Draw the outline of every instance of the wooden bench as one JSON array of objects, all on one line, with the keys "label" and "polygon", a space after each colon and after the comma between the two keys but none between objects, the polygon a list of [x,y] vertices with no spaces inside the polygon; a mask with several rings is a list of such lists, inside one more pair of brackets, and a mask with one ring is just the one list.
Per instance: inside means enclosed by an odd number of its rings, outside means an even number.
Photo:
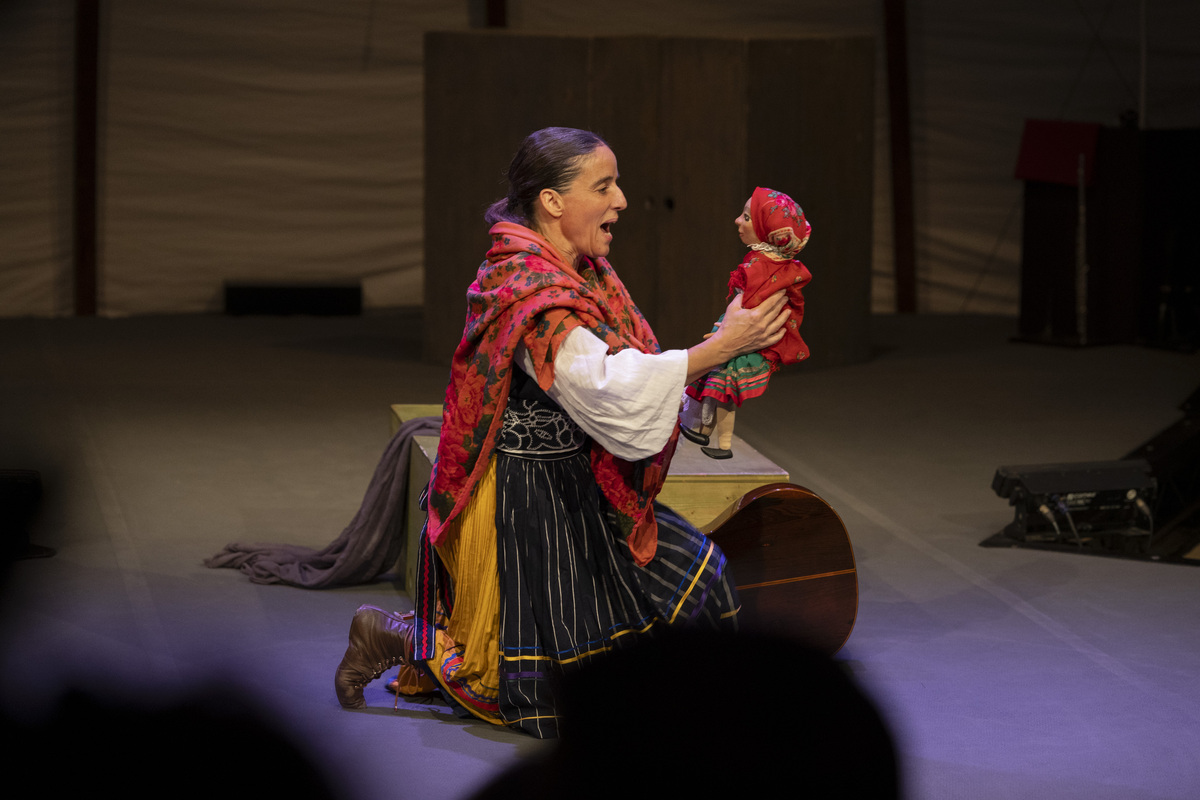
[{"label": "wooden bench", "polygon": [[[734,502],[756,488],[772,483],[787,483],[790,479],[787,472],[735,435],[732,448],[734,457],[724,460],[711,459],[701,453],[698,446],[681,438],[659,499],[702,531],[711,532],[711,523]],[[425,515],[416,505],[420,493],[429,480],[432,463],[437,454],[437,436],[416,436],[410,456],[408,502],[405,527],[406,549],[405,588],[411,590],[414,586],[417,546]],[[440,404],[397,404],[391,406],[391,430],[393,434],[404,421],[423,416],[441,416]]]}]

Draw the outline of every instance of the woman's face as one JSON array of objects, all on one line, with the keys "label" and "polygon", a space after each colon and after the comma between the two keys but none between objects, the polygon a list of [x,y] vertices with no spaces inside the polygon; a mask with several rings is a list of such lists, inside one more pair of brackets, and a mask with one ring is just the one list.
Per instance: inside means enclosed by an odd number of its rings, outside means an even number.
[{"label": "woman's face", "polygon": [[742,211],[735,219],[739,237],[742,242],[748,246],[761,242],[755,233],[750,214],[751,204],[751,198],[746,201]]},{"label": "woman's face", "polygon": [[554,243],[570,252],[562,252],[568,263],[575,263],[581,255],[593,258],[608,256],[612,239],[611,227],[617,220],[619,212],[626,208],[626,199],[617,184],[618,174],[616,157],[609,147],[601,145],[583,159],[581,170],[566,192],[562,193],[563,212],[559,220],[562,241]]}]

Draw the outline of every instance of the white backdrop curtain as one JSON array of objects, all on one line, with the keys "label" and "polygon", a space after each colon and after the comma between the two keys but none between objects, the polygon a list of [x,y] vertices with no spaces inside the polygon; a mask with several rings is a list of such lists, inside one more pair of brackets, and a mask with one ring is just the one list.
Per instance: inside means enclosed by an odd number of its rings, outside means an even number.
[{"label": "white backdrop curtain", "polygon": [[[481,13],[479,0],[188,0],[108,0],[101,23],[101,66],[99,307],[101,315],[218,312],[225,280],[361,281],[368,308],[420,304],[422,277],[422,169],[423,131],[422,38],[424,31],[466,29]],[[909,45],[920,311],[1016,314],[1019,287],[1020,185],[1012,176],[1024,119],[1055,118],[1116,124],[1122,111],[1138,107],[1141,0],[1014,0],[983,5],[946,0],[909,0]],[[69,0],[7,0],[0,10],[0,316],[70,314],[72,309],[71,194],[74,3]],[[873,265],[874,309],[887,312],[893,305],[887,115],[881,0],[589,0],[508,0],[509,28],[532,33],[786,36],[867,32],[878,38],[876,192]],[[1147,0],[1147,120],[1155,128],[1200,127],[1200,5],[1191,0]]]}]

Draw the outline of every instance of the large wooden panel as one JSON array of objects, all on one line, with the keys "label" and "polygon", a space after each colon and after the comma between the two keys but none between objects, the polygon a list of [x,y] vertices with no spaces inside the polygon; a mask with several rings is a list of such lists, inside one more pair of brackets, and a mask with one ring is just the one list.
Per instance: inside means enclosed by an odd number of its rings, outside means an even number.
[{"label": "large wooden panel", "polygon": [[526,36],[497,32],[429,33],[426,42],[426,320],[424,360],[446,364],[461,335],[465,292],[488,246],[482,210],[504,192],[503,172],[523,136],[543,126],[564,125],[595,130],[613,145],[628,206],[617,225],[610,259],[666,348],[698,343],[724,308],[728,275],[744,255],[732,221],[756,184],[789,191],[813,215],[817,233],[805,256],[815,275],[804,331],[813,349],[811,364],[847,364],[867,358],[872,210],[872,47],[869,39],[776,40]]},{"label": "large wooden panel", "polygon": [[504,195],[507,187],[504,174],[519,144],[530,132],[548,126],[587,127],[587,49],[575,38],[514,36],[501,33],[427,33],[425,40],[426,89],[425,180],[425,212],[424,361],[448,365],[461,335],[466,310],[465,295],[490,245],[483,216],[487,206]]},{"label": "large wooden panel", "polygon": [[663,144],[659,121],[660,96],[653,88],[661,71],[660,39],[648,37],[613,37],[592,39],[589,114],[592,128],[609,142],[618,159],[619,184],[629,204],[616,225],[609,259],[638,305],[656,330],[657,282],[661,233],[658,229],[656,209],[661,202],[657,169]]},{"label": "large wooden panel", "polygon": [[733,220],[751,191],[746,187],[745,166],[747,147],[745,92],[747,73],[745,40],[667,39],[663,41],[662,112],[663,147],[659,155],[662,201],[657,205],[655,222],[662,242],[659,256],[657,301],[651,323],[665,348],[688,347],[700,341],[724,309],[729,275],[746,252],[737,236]]},{"label": "large wooden panel", "polygon": [[872,258],[874,147],[873,59],[874,45],[870,37],[755,41],[750,48],[748,175],[752,186],[764,185],[789,193],[804,209],[813,227],[812,239],[800,257],[815,276],[805,291],[806,308],[802,334],[812,351],[806,367],[848,364],[866,360],[870,353],[870,267]]}]

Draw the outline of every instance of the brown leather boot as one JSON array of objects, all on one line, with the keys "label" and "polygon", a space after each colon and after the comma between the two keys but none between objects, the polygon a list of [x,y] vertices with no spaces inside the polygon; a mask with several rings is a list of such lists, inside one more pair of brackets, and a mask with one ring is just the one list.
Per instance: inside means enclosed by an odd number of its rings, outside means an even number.
[{"label": "brown leather boot", "polygon": [[346,708],[364,708],[363,687],[380,676],[387,669],[401,663],[410,664],[414,624],[411,616],[405,618],[370,605],[363,605],[357,611],[350,627],[348,648],[335,673],[335,690],[340,704]]}]

